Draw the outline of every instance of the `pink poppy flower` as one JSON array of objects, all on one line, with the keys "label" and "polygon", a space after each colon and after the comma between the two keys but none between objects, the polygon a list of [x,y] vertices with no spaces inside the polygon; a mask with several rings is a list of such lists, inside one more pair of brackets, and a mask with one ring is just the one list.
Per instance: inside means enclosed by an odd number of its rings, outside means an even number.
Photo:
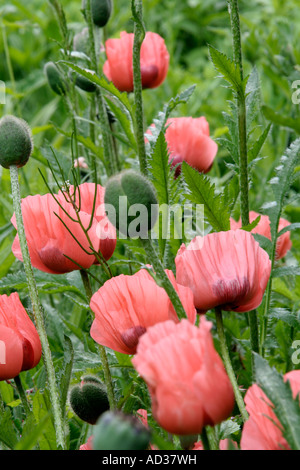
[{"label": "pink poppy flower", "polygon": [[[134,33],[120,32],[120,39],[108,39],[105,44],[107,59],[103,67],[103,73],[121,92],[133,92],[133,47]],[[161,85],[167,75],[169,63],[169,55],[163,38],[155,33],[147,32],[141,47],[141,57],[140,64],[141,68],[142,84],[143,88],[155,88]]]},{"label": "pink poppy flower", "polygon": [[[241,440],[241,450],[291,450],[282,433],[282,428],[280,423],[273,410],[273,405],[258,385],[254,384],[248,390],[245,396],[245,400],[246,408],[249,414],[249,418],[244,425]],[[294,400],[300,391],[300,370],[294,370],[284,375],[284,380],[290,382]]]},{"label": "pink poppy flower", "polygon": [[194,294],[194,303],[200,314],[218,306],[224,310],[232,310],[238,312],[246,312],[254,309],[260,305],[270,276],[271,268],[271,263],[267,254],[255,240],[252,234],[243,230],[231,230],[226,232],[212,233],[202,237],[196,236],[187,247],[183,244],[179,250],[175,259],[176,269],[176,279],[178,283],[191,288]]},{"label": "pink poppy flower", "polygon": [[[94,211],[94,219],[98,222],[96,230],[99,240],[98,244],[100,252],[105,260],[109,260],[115,251],[117,240],[116,228],[111,224],[106,215],[104,202],[105,188],[98,184],[96,189],[94,183],[85,183],[78,186],[76,192],[76,205],[84,212],[91,215],[93,211],[94,200],[95,196],[95,188],[97,192]],[[70,186],[70,194],[74,194],[74,188]],[[94,264],[99,264],[97,259]]]},{"label": "pink poppy flower", "polygon": [[[36,268],[44,272],[55,274],[61,274],[80,269],[79,265],[87,270],[94,262],[95,256],[87,253],[76,243],[76,239],[86,251],[90,252],[90,245],[85,234],[79,224],[71,220],[55,200],[51,194],[47,194],[43,196],[38,195],[34,196],[28,196],[22,200],[22,210],[27,241],[32,264]],[[18,260],[23,261],[18,234],[16,236],[11,249]],[[62,206],[68,214],[76,220],[76,213],[72,206],[61,197],[58,198]],[[97,224],[95,221],[89,231],[89,236],[94,246],[99,246],[99,239],[96,232]],[[90,222],[90,215],[81,210],[80,215],[83,226],[87,228]],[[16,229],[16,220],[14,214],[11,221]],[[64,225],[68,226],[68,230]],[[60,219],[55,214],[59,215]]]},{"label": "pink poppy flower", "polygon": [[214,347],[211,331],[212,323],[207,321],[203,315],[200,319],[199,328],[185,319],[177,323],[170,321],[159,323],[149,328],[145,334],[141,337],[137,349],[137,353],[132,360],[133,365],[147,384],[152,400],[152,413],[154,418],[162,428],[171,433],[181,435],[197,434],[202,432],[203,427],[207,425],[214,425],[223,421],[231,414],[234,404],[234,396],[232,387],[221,360]]},{"label": "pink poppy flower", "polygon": [[207,173],[211,169],[213,162],[218,150],[218,145],[210,138],[209,124],[204,116],[198,118],[186,117],[171,118],[167,120],[166,139],[170,155],[170,161],[174,167],[178,165],[176,169],[176,176],[181,172],[181,163],[184,161],[194,168],[203,173]]},{"label": "pink poppy flower", "polygon": [[14,378],[22,371],[30,370],[38,364],[41,358],[42,351],[40,339],[37,331],[21,302],[17,293],[14,293],[9,296],[5,295],[0,295],[0,381]]},{"label": "pink poppy flower", "polygon": [[[171,301],[163,288],[158,286],[147,270],[143,269],[132,275],[119,275],[109,280],[93,295],[90,305],[91,309],[95,314],[95,319],[91,328],[91,336],[98,343],[125,354],[135,354],[140,336],[144,334],[148,327],[166,320],[179,321]],[[171,271],[166,271],[180,298],[191,322],[195,323],[196,313],[191,290],[176,284],[175,277]]]},{"label": "pink poppy flower", "polygon": [[[224,439],[219,441],[219,450],[228,450],[230,442],[234,447],[236,449],[238,449],[237,443],[228,439]],[[201,441],[197,441],[199,442],[196,442],[192,450],[204,450],[203,447],[203,445]]]},{"label": "pink poppy flower", "polygon": [[79,450],[85,450],[85,451],[89,450],[89,451],[93,450],[92,444],[93,438],[93,436],[90,436],[85,444],[81,445]]},{"label": "pink poppy flower", "polygon": [[[249,216],[249,222],[252,223],[256,218],[260,216],[261,218],[257,226],[252,229],[251,233],[263,235],[271,240],[270,220],[268,216],[260,214],[254,211],[250,211]],[[276,252],[276,260],[283,258],[291,248],[292,244],[290,238],[290,232],[286,232],[277,239]],[[280,218],[278,229],[278,233],[285,227],[290,225],[290,222],[283,218]],[[241,218],[237,222],[233,219],[231,219],[231,229],[234,230],[242,228]]]}]

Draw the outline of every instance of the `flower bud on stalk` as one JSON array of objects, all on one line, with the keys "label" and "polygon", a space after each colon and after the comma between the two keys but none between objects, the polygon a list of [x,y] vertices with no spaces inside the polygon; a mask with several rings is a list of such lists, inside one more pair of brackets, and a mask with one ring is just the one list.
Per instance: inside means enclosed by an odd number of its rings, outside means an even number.
[{"label": "flower bud on stalk", "polygon": [[49,62],[45,65],[44,69],[50,88],[57,94],[61,96],[66,94],[66,84],[64,79],[60,71],[54,62]]},{"label": "flower bud on stalk", "polygon": [[109,409],[109,402],[105,388],[101,381],[96,377],[92,376],[85,376],[80,385],[76,385],[71,389],[69,397],[70,404],[74,412],[79,418],[88,423],[94,425],[102,414]]},{"label": "flower bud on stalk", "polygon": [[146,450],[150,441],[150,433],[142,423],[138,419],[133,416],[124,414],[118,411],[114,412],[108,411],[102,415],[96,424],[93,435],[93,450]]},{"label": "flower bud on stalk", "polygon": [[[91,0],[91,13],[93,22],[96,26],[100,27],[104,27],[108,22],[110,18],[112,10],[112,1],[110,0]],[[83,8],[85,11],[87,4],[87,0],[83,0]]]},{"label": "flower bud on stalk", "polygon": [[[124,235],[130,236],[130,226],[135,220],[139,221],[138,227],[136,231],[137,235],[141,238],[147,238],[149,231],[154,227],[158,214],[157,207],[158,203],[155,189],[150,181],[138,172],[131,170],[125,170],[109,179],[106,187],[105,198],[105,203],[108,217],[113,225]],[[111,207],[115,210],[114,214],[110,211]],[[125,198],[125,204],[122,204],[122,198]],[[140,216],[135,216],[138,211]]]},{"label": "flower bud on stalk", "polygon": [[28,162],[33,150],[33,143],[30,129],[27,123],[24,120],[8,115],[0,119],[0,164],[7,169],[13,165],[18,167],[22,167]]}]

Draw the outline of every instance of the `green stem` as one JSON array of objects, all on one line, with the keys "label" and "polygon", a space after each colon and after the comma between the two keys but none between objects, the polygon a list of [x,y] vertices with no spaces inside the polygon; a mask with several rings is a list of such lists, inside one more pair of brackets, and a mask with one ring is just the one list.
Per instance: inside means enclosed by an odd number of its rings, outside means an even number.
[{"label": "green stem", "polygon": [[211,450],[210,448],[210,444],[206,429],[207,428],[203,427],[201,435],[201,441],[203,446],[203,450]]},{"label": "green stem", "polygon": [[[100,126],[102,131],[103,145],[104,155],[106,159],[108,159],[110,166],[110,173],[111,175],[117,172],[117,165],[115,159],[115,155],[114,150],[112,146],[112,139],[106,107],[104,99],[100,88],[97,86],[96,95],[98,105]],[[89,38],[90,54],[92,62],[92,65],[97,75],[99,71],[98,61],[95,44],[94,26],[92,18],[91,9],[91,0],[87,0],[86,4],[85,13],[85,17],[87,24],[89,32]]]},{"label": "green stem", "polygon": [[51,401],[53,409],[57,441],[58,446],[64,449],[66,448],[64,424],[62,418],[62,411],[60,405],[60,399],[56,381],[54,365],[53,364],[44,321],[43,310],[40,301],[31,263],[26,237],[22,213],[20,191],[18,177],[18,168],[15,166],[11,166],[10,171],[13,202],[16,220],[18,234],[29,291],[36,326],[40,339],[42,347],[45,366],[47,374]]},{"label": "green stem", "polygon": [[[108,398],[111,409],[116,409],[116,403],[114,394],[114,390],[107,356],[105,347],[98,344],[98,348],[103,369]],[[88,301],[90,303],[93,294],[88,275],[85,270],[80,270],[82,281],[84,286]]]},{"label": "green stem", "polygon": [[140,62],[140,54],[141,48],[145,35],[145,31],[143,25],[142,0],[132,0],[132,8],[133,18],[135,22],[134,29],[133,58],[133,78],[136,121],[136,128],[135,130],[137,143],[139,162],[140,160],[140,172],[147,176],[148,173],[147,160],[144,135],[144,116],[143,109],[142,84]]},{"label": "green stem", "polygon": [[[249,224],[249,205],[248,194],[249,190],[248,171],[247,142],[246,110],[246,96],[242,88],[237,95],[238,117],[239,141],[239,154],[240,176],[241,213],[242,223],[244,226]],[[240,23],[238,3],[238,0],[227,0],[233,38],[233,46],[234,60],[237,68],[240,74],[241,82],[243,81],[243,73],[242,50],[241,42]]]},{"label": "green stem", "polygon": [[17,388],[19,396],[21,401],[26,415],[30,412],[30,408],[24,389],[21,380],[20,376],[19,375],[14,378],[15,384]]},{"label": "green stem", "polygon": [[[245,226],[249,224],[249,189],[248,166],[247,132],[246,101],[245,91],[242,87],[237,94],[238,123],[239,139],[239,156],[240,178],[239,176],[240,186],[241,216],[242,225]],[[229,13],[230,17],[233,40],[233,49],[234,59],[237,69],[239,70],[241,82],[243,82],[244,78],[242,54],[241,32],[240,25],[240,21],[238,4],[238,0],[227,0]],[[251,343],[253,351],[258,352],[259,346],[258,320],[256,310],[248,312],[248,316],[250,328]]]},{"label": "green stem", "polygon": [[185,310],[177,293],[167,275],[156,252],[151,240],[149,239],[140,239],[143,247],[145,251],[150,264],[152,265],[154,270],[156,274],[159,278],[161,282],[163,287],[168,295],[179,318],[186,318],[187,316]]},{"label": "green stem", "polygon": [[216,321],[218,334],[219,338],[222,357],[227,373],[233,388],[236,401],[244,422],[248,419],[248,415],[247,411],[245,407],[244,401],[238,385],[234,370],[233,369],[229,353],[227,345],[222,316],[222,310],[216,308],[215,311]]}]

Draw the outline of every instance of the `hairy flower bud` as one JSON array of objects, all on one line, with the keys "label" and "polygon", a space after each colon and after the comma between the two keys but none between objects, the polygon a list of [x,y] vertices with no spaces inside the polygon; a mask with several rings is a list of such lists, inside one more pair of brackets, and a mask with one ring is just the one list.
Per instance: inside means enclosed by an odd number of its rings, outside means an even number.
[{"label": "hairy flower bud", "polygon": [[46,75],[50,87],[56,94],[60,95],[64,95],[66,92],[66,84],[61,72],[60,71],[54,62],[48,62],[44,67],[44,71]]},{"label": "hairy flower bud", "polygon": [[8,168],[13,165],[20,167],[24,166],[28,162],[33,150],[33,143],[31,135],[31,131],[27,123],[23,120],[10,115],[7,115],[0,119],[0,163],[4,168]]},{"label": "hairy flower bud", "polygon": [[75,414],[84,421],[92,425],[96,423],[101,414],[109,409],[109,402],[105,388],[101,381],[96,377],[92,376],[85,376],[80,384],[74,386],[71,390],[69,396],[69,402]]},{"label": "hairy flower bud", "polygon": [[[110,18],[112,10],[112,4],[111,0],[91,0],[90,4],[91,6],[91,11],[92,19],[95,25],[99,27],[103,27],[106,25]],[[83,0],[83,8],[85,11],[87,4],[87,0]]]},{"label": "hairy flower bud", "polygon": [[87,55],[89,55],[89,31],[87,27],[80,32],[75,35],[73,41],[73,49],[78,52],[81,52]]},{"label": "hairy flower bud", "polygon": [[150,181],[138,172],[131,170],[125,170],[109,179],[106,187],[105,198],[105,206],[107,215],[111,222],[119,231],[127,236],[145,238],[148,236],[148,232],[153,228],[157,219],[158,212],[157,207],[158,203],[155,189]]},{"label": "hairy flower bud", "polygon": [[150,438],[150,433],[142,423],[135,417],[130,415],[126,415],[118,411],[108,411],[102,415],[95,426],[93,436],[93,450],[146,450],[149,444]]}]

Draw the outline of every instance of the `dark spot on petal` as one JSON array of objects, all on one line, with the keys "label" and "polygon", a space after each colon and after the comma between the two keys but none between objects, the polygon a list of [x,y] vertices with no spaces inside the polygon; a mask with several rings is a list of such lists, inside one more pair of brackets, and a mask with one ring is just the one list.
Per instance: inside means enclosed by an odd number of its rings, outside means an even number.
[{"label": "dark spot on petal", "polygon": [[238,279],[226,280],[220,279],[214,283],[212,289],[215,296],[218,297],[218,305],[225,310],[233,310],[239,307],[241,302],[243,302],[248,295],[250,290],[250,284],[247,278]]},{"label": "dark spot on petal", "polygon": [[121,338],[124,343],[127,347],[135,352],[140,337],[146,332],[146,328],[142,326],[139,325],[131,328],[127,330],[123,333],[121,334]]},{"label": "dark spot on petal", "polygon": [[157,78],[159,73],[158,67],[155,65],[141,65],[141,69],[142,87],[145,88],[150,88],[153,84]]},{"label": "dark spot on petal", "polygon": [[75,265],[68,260],[63,254],[59,248],[55,246],[48,246],[50,247],[45,246],[45,247],[41,249],[38,253],[43,264],[48,268],[59,273],[64,273],[74,270]]}]

